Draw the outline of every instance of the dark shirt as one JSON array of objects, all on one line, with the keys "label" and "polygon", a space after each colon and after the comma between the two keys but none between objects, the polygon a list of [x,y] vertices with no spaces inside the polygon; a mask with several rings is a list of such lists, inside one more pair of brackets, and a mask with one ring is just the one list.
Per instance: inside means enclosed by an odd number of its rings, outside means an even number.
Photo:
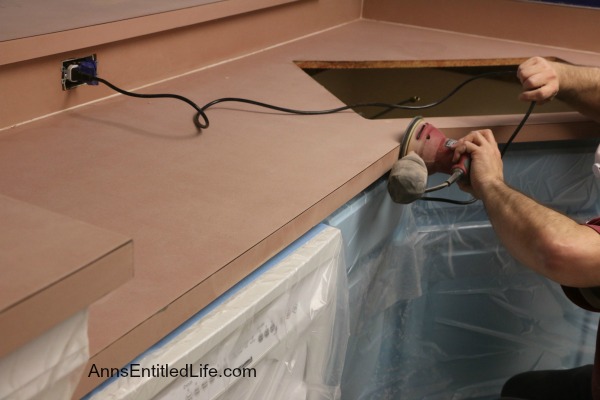
[{"label": "dark shirt", "polygon": [[[600,312],[600,287],[586,288],[576,288],[563,286],[563,290],[569,299],[577,305],[589,311]],[[596,341],[596,352],[594,362],[594,370],[592,380],[592,391],[594,400],[600,400],[600,321]],[[586,225],[595,230],[600,234],[600,217],[589,221]],[[600,267],[600,259],[599,262]]]}]

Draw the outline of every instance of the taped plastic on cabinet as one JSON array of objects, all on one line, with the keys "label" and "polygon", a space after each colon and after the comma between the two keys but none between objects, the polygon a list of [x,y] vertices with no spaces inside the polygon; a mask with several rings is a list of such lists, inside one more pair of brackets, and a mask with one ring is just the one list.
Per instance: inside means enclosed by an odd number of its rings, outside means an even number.
[{"label": "taped plastic on cabinet", "polygon": [[[379,181],[329,218],[326,223],[340,228],[344,238],[348,275],[351,330],[342,382],[343,400],[383,399],[422,400],[497,399],[502,385],[511,375],[528,370],[569,368],[593,362],[598,315],[581,310],[567,300],[559,285],[529,270],[514,260],[499,242],[480,202],[467,206],[420,201],[406,206],[393,203],[387,194],[384,181]],[[543,143],[525,149],[515,144],[505,157],[505,179],[514,187],[582,222],[600,214],[600,186],[590,170],[596,144],[577,147],[545,148]],[[461,199],[469,198],[455,187],[434,194]],[[440,183],[445,177],[431,176],[430,185]]]},{"label": "taped plastic on cabinet", "polygon": [[0,400],[59,400],[70,399],[76,387],[89,356],[89,351],[87,331],[88,311],[86,310],[78,313],[49,330],[37,338],[4,357],[0,361]]},{"label": "taped plastic on cabinet", "polygon": [[[122,399],[211,399],[262,400],[297,399],[334,400],[340,398],[340,384],[349,333],[348,318],[347,285],[340,230],[320,224],[230,291],[125,368],[117,379],[111,380],[86,397],[93,400]],[[142,368],[153,368],[175,369],[193,377],[153,376],[141,377]],[[216,376],[209,376],[212,368]]]}]

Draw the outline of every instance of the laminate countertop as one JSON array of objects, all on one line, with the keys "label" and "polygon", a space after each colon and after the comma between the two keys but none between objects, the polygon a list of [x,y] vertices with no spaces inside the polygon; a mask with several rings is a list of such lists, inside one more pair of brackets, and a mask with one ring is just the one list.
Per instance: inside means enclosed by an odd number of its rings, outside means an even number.
[{"label": "laminate countertop", "polygon": [[[291,115],[238,103],[221,103],[207,110],[211,126],[199,133],[192,121],[195,111],[186,104],[170,99],[137,99],[120,95],[0,132],[0,194],[133,240],[134,278],[91,305],[89,331],[91,359],[98,367],[122,367],[387,172],[398,156],[398,143],[410,119],[368,120],[351,111],[319,116]],[[174,93],[188,97],[201,105],[221,97],[242,97],[290,108],[316,110],[342,106],[342,102],[297,66],[297,61],[377,61],[524,58],[536,55],[555,56],[572,62],[600,65],[600,55],[375,21],[360,20],[156,84],[140,91],[147,93]],[[521,135],[539,138],[576,131],[589,126],[579,115],[533,116]],[[499,135],[512,129],[522,116],[506,116],[434,118],[437,127],[460,134],[475,126],[494,126]],[[81,395],[94,388],[101,380],[84,374],[78,391]],[[14,221],[1,235],[7,235],[20,224]],[[42,239],[35,243],[22,243],[36,250]],[[69,254],[61,253],[55,262]],[[95,90],[87,86],[76,90]]]}]

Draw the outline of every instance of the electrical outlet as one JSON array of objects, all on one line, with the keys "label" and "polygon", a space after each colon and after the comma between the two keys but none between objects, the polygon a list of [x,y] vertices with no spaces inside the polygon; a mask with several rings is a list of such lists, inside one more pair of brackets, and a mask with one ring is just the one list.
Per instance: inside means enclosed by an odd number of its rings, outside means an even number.
[{"label": "electrical outlet", "polygon": [[69,90],[82,85],[97,85],[98,81],[85,82],[72,78],[72,70],[75,68],[84,73],[96,77],[97,75],[97,59],[95,54],[85,57],[69,59],[62,61],[61,74],[61,82],[63,90]]}]

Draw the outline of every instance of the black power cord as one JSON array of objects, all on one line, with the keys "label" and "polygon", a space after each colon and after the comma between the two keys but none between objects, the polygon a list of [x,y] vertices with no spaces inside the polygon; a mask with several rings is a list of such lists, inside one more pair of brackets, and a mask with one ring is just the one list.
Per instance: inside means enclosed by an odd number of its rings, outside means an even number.
[{"label": "black power cord", "polygon": [[[75,68],[71,72],[71,80],[79,82],[92,83],[100,82],[117,92],[134,98],[170,98],[182,101],[186,103],[196,110],[194,122],[198,129],[206,129],[211,125],[205,110],[217,104],[231,102],[244,103],[285,113],[301,115],[323,115],[336,113],[347,110],[365,107],[378,107],[386,109],[381,114],[393,109],[418,110],[432,108],[445,102],[468,84],[476,80],[489,77],[509,74],[514,76],[517,71],[496,71],[479,74],[465,80],[444,96],[433,102],[422,105],[406,105],[419,101],[419,97],[415,96],[397,103],[374,102],[353,104],[331,109],[321,110],[301,110],[283,107],[249,99],[234,97],[217,98],[201,107],[188,98],[175,94],[140,94],[122,89],[102,78],[87,74]],[[528,119],[536,103],[532,102],[521,121],[501,151],[501,157],[503,157],[508,148]],[[419,200],[452,203],[452,204],[467,205],[476,202],[475,198],[465,201],[434,197],[423,197]]]},{"label": "black power cord", "polygon": [[232,97],[228,97],[216,99],[208,103],[201,107],[191,100],[183,96],[175,94],[142,94],[128,91],[120,88],[106,80],[97,76],[93,76],[85,73],[76,68],[71,71],[71,80],[79,82],[90,83],[100,82],[117,92],[131,97],[142,98],[170,98],[179,100],[186,103],[196,110],[196,114],[194,120],[195,125],[200,129],[207,129],[210,125],[206,110],[217,104],[228,102],[244,103],[285,113],[301,115],[323,115],[336,113],[352,109],[367,107],[376,107],[390,109],[420,110],[434,107],[443,103],[453,96],[466,85],[476,80],[488,77],[509,74],[514,75],[516,71],[498,71],[479,74],[465,80],[443,97],[433,102],[422,105],[408,105],[405,103],[414,103],[421,99],[415,96],[397,103],[374,102],[353,104],[331,109],[321,110],[301,110],[283,107],[245,98]]},{"label": "black power cord", "polygon": [[198,106],[195,102],[183,96],[175,94],[143,94],[127,91],[118,87],[106,80],[97,76],[88,75],[74,70],[72,76],[74,80],[85,82],[98,82],[102,83],[113,90],[124,95],[137,98],[170,98],[182,101],[194,108],[197,112],[194,119],[194,122],[198,129],[206,129],[209,125],[209,121],[203,109]]}]

